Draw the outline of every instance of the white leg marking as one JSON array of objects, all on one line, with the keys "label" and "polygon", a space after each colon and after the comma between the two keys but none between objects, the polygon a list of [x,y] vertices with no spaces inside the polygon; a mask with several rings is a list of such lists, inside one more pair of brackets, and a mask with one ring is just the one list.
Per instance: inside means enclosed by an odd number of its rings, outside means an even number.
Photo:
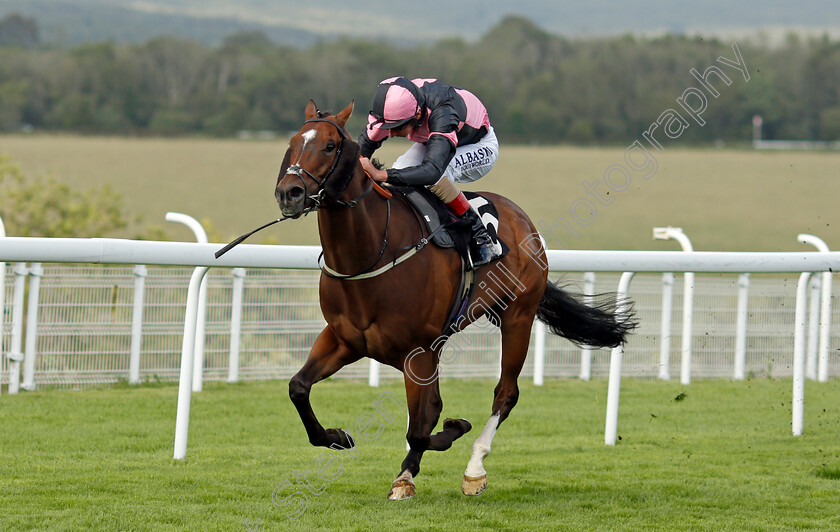
[{"label": "white leg marking", "polygon": [[413,477],[411,474],[408,470],[404,470],[397,478],[396,481],[405,481],[411,483],[412,485],[414,484]]},{"label": "white leg marking", "polygon": [[483,459],[490,454],[492,440],[498,428],[500,416],[496,414],[491,416],[481,434],[474,443],[472,455],[465,472],[465,475],[471,477],[480,477],[486,475],[486,471],[483,467]]}]

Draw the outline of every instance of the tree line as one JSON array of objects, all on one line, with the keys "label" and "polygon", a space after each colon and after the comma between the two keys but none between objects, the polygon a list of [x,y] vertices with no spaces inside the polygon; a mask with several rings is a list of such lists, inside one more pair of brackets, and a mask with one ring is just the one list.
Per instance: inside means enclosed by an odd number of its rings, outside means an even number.
[{"label": "tree line", "polygon": [[[676,35],[647,38],[629,36],[576,39],[546,33],[527,19],[509,16],[475,42],[452,38],[408,49],[378,41],[342,38],[299,48],[277,45],[260,33],[237,33],[215,48],[172,37],[157,38],[140,45],[98,43],[63,49],[8,44],[0,47],[0,131],[27,129],[104,134],[230,136],[241,130],[273,130],[284,134],[300,127],[304,105],[312,98],[322,108],[339,110],[353,99],[357,104],[350,131],[360,130],[376,83],[390,76],[434,77],[475,92],[484,102],[499,136],[509,142],[554,143],[626,143],[639,136],[666,110],[675,108],[685,88],[698,83],[689,73],[692,68],[702,71],[722,56],[732,58],[732,42]],[[702,115],[706,125],[686,130],[686,142],[750,141],[753,115],[762,115],[764,139],[840,140],[840,43],[827,38],[805,39],[791,35],[782,44],[752,40],[737,43],[751,79],[719,87],[720,94]]]}]

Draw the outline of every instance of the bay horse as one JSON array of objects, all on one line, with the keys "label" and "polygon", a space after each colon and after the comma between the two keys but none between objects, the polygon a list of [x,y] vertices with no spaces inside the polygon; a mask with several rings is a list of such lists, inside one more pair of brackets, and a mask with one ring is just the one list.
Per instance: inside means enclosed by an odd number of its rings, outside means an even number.
[{"label": "bay horse", "polygon": [[[312,385],[328,377],[364,356],[403,371],[409,419],[406,438],[410,448],[387,498],[395,500],[413,497],[422,456],[427,450],[444,451],[472,428],[467,419],[445,419],[441,431],[433,434],[443,407],[437,375],[440,356],[448,335],[444,329],[460,290],[462,261],[455,250],[421,245],[429,235],[409,206],[372,181],[359,162],[359,147],[347,134],[344,128],[353,110],[353,102],[336,115],[321,112],[310,99],[302,128],[292,137],[276,181],[275,197],[284,216],[293,218],[316,210],[324,264],[319,287],[320,305],[327,324],[314,343],[303,367],[289,382],[289,395],[299,414],[311,445],[347,449],[355,446],[352,437],[342,429],[323,428],[312,409],[309,398]],[[614,300],[600,305],[586,305],[548,280],[545,251],[528,216],[513,202],[497,194],[481,193],[496,205],[500,222],[497,235],[511,248],[506,256],[476,271],[477,289],[457,331],[484,315],[502,331],[501,377],[495,387],[490,418],[475,443],[462,482],[462,493],[477,496],[488,486],[483,465],[495,433],[517,403],[519,392],[517,381],[528,351],[532,326],[535,316],[551,327],[551,331],[576,343],[597,347],[613,347],[623,342],[635,325],[630,317],[617,317]],[[417,253],[403,262],[408,249]]]}]

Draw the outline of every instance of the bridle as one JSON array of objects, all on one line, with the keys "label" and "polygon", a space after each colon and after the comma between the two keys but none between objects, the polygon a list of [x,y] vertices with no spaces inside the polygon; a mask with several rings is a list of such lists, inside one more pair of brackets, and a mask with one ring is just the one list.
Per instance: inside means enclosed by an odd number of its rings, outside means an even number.
[{"label": "bridle", "polygon": [[[339,206],[353,208],[374,189],[374,183],[372,179],[366,189],[358,196],[352,200],[346,201],[339,198],[325,198],[325,184],[335,170],[341,157],[341,153],[344,142],[351,140],[343,128],[336,122],[327,118],[315,118],[306,120],[303,124],[318,122],[328,123],[335,127],[342,138],[336,149],[336,153],[331,166],[325,175],[319,179],[309,171],[297,164],[287,167],[285,175],[297,175],[306,191],[306,181],[304,177],[311,179],[318,187],[315,194],[306,197],[313,201],[314,205],[304,208],[301,213],[305,215],[321,208],[326,208],[333,203]],[[389,207],[389,218],[390,216],[390,205]],[[325,204],[325,199],[329,200]]]},{"label": "bridle", "polygon": [[[313,201],[313,206],[303,208],[301,212],[293,216],[285,216],[271,221],[233,240],[214,254],[217,259],[223,255],[255,233],[280,222],[290,219],[295,219],[308,214],[322,208],[327,208],[330,204],[334,203],[338,206],[351,208],[355,206],[374,189],[378,189],[384,197],[389,198],[390,194],[374,183],[373,179],[368,176],[370,183],[367,189],[354,199],[348,201],[329,198],[329,202],[325,203],[325,184],[337,167],[341,156],[342,147],[345,141],[350,141],[349,137],[342,126],[332,120],[320,117],[307,120],[303,124],[314,122],[325,122],[334,126],[342,138],[336,150],[336,155],[328,172],[320,180],[309,171],[297,164],[292,165],[287,168],[284,175],[295,175],[300,179],[304,190],[306,190],[306,176],[318,185],[317,193],[307,197]],[[379,258],[381,257],[387,244],[387,232],[390,221],[390,202],[388,202],[388,222],[386,226],[386,241]]]},{"label": "bridle", "polygon": [[[286,175],[296,175],[301,181],[306,191],[306,183],[304,176],[312,180],[318,187],[316,194],[307,196],[315,205],[303,209],[302,215],[316,210],[329,207],[333,204],[342,207],[353,208],[374,189],[374,180],[368,175],[369,184],[361,194],[352,200],[343,200],[339,198],[325,198],[325,184],[335,170],[341,157],[341,151],[345,141],[350,141],[349,137],[339,124],[327,118],[313,118],[305,121],[304,126],[308,123],[321,122],[330,124],[336,128],[342,138],[336,149],[336,154],[330,168],[324,176],[319,179],[309,171],[297,164],[289,166],[286,171]],[[354,274],[341,274],[323,264],[322,270],[327,276],[340,279],[356,279],[371,271],[376,264],[381,260],[387,248],[391,216],[391,208],[389,197],[386,197],[387,214],[382,245],[377,256],[369,266]],[[318,260],[319,264],[324,254],[322,250]]]},{"label": "bridle", "polygon": [[[418,243],[402,248],[403,254],[380,268],[372,270],[383,257],[387,248],[391,217],[391,194],[375,183],[372,177],[366,173],[369,183],[365,190],[352,200],[342,200],[338,198],[326,198],[325,185],[337,167],[344,142],[351,140],[343,128],[337,123],[327,118],[311,118],[303,123],[324,122],[334,126],[342,138],[337,148],[335,157],[330,168],[324,176],[320,179],[298,164],[290,165],[286,170],[284,175],[295,175],[300,179],[305,191],[307,177],[319,186],[315,194],[307,197],[313,201],[313,206],[303,208],[301,213],[276,219],[250,232],[239,237],[215,253],[217,259],[253,234],[276,223],[308,214],[317,210],[335,206],[353,208],[374,189],[386,200],[387,212],[382,245],[376,258],[369,266],[354,274],[342,274],[329,267],[324,263],[321,269],[324,274],[332,278],[348,280],[367,279],[378,276],[410,258],[428,244],[434,234],[422,238]],[[324,255],[322,250],[318,258],[319,265]],[[418,218],[421,231],[423,227]],[[435,232],[443,228],[441,225]]]}]

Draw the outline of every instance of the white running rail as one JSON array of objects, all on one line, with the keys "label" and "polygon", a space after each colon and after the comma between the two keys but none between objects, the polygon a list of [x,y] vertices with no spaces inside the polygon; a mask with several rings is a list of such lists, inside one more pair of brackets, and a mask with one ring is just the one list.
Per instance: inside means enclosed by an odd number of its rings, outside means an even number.
[{"label": "white running rail", "polygon": [[[318,269],[317,260],[321,248],[315,246],[284,246],[240,245],[219,259],[213,256],[222,244],[137,241],[113,239],[34,238],[7,237],[0,239],[0,260],[8,262],[43,262],[172,265],[199,267],[190,281],[182,351],[174,458],[183,459],[186,455],[196,322],[199,288],[207,267],[217,267]],[[549,250],[547,254],[548,264],[542,266],[552,271],[603,272],[628,272],[622,277],[621,290],[628,289],[633,272],[791,273],[831,272],[840,269],[840,252],[710,252]],[[612,361],[608,402],[608,434],[616,434],[621,353],[614,353]],[[799,404],[803,395],[804,378],[794,379],[794,396]],[[532,240],[521,243],[522,250],[535,249],[538,235],[532,235]],[[797,363],[804,363],[804,356],[798,355]],[[605,437],[605,443],[612,445],[615,441]],[[804,333],[804,327],[797,327],[795,331]],[[796,345],[804,345],[801,338]],[[806,293],[800,287],[797,293]]]}]

